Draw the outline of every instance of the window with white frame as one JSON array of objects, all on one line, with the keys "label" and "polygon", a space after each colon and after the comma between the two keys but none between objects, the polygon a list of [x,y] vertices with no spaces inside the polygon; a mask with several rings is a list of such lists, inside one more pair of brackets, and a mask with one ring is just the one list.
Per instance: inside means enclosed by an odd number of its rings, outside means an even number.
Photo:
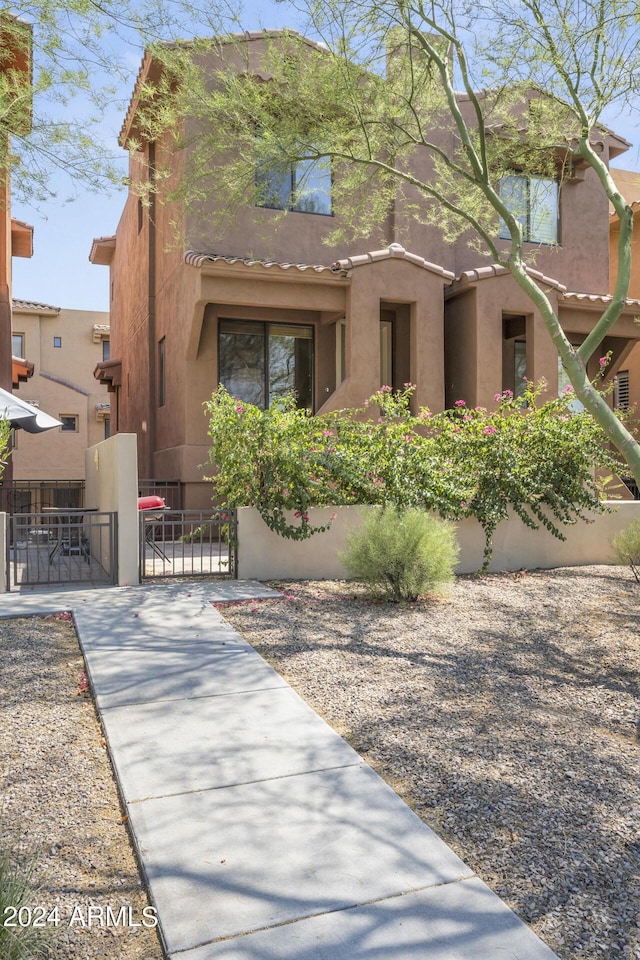
[{"label": "window with white frame", "polygon": [[[559,199],[558,184],[556,180],[549,178],[519,174],[512,174],[502,178],[500,182],[500,196],[510,211],[523,227],[523,239],[528,242],[547,244],[557,244],[559,240]],[[500,218],[499,239],[510,239],[510,234],[505,221]]]},{"label": "window with white frame", "polygon": [[23,359],[25,358],[25,337],[23,333],[12,333],[12,356]]}]

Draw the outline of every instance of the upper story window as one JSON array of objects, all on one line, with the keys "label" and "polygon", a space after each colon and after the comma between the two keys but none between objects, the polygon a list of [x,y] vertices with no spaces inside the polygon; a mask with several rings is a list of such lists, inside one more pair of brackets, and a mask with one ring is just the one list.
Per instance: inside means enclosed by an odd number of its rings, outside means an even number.
[{"label": "upper story window", "polygon": [[[556,180],[543,177],[513,174],[500,179],[500,194],[509,209],[523,227],[523,239],[529,242],[549,244],[559,243],[559,219],[558,184]],[[505,223],[501,218],[499,234],[500,239],[510,239],[510,234]]]},{"label": "upper story window", "polygon": [[12,356],[23,359],[25,358],[25,338],[23,333],[12,333]]},{"label": "upper story window", "polygon": [[60,415],[59,418],[61,422],[60,430],[66,432],[78,432],[78,415]]},{"label": "upper story window", "polygon": [[258,196],[257,205],[268,208],[326,215],[332,215],[331,197],[332,187],[331,167],[329,160],[305,160],[291,166],[286,170],[274,170],[258,171],[256,181]]}]

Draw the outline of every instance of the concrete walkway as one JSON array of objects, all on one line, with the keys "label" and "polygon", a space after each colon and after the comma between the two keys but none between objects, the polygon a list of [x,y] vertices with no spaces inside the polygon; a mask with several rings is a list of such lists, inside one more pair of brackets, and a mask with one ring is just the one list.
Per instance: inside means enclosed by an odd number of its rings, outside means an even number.
[{"label": "concrete walkway", "polygon": [[122,795],[168,957],[177,960],[550,960],[556,956],[475,875],[221,617],[210,601],[278,596],[258,582],[200,581],[126,588],[0,595],[0,617],[72,610]]}]

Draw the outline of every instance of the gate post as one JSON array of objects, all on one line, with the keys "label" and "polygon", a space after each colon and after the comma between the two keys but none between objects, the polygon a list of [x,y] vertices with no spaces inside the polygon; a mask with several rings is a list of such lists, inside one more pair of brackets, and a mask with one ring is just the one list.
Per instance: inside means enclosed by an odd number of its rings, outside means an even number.
[{"label": "gate post", "polygon": [[10,538],[8,535],[8,529],[9,515],[5,513],[0,513],[0,594],[9,591],[10,566],[9,557],[9,548]]},{"label": "gate post", "polygon": [[118,434],[88,449],[85,453],[86,477],[86,505],[104,512],[116,513],[117,582],[119,586],[139,584],[139,527],[137,503],[138,496],[137,439],[135,434]]}]

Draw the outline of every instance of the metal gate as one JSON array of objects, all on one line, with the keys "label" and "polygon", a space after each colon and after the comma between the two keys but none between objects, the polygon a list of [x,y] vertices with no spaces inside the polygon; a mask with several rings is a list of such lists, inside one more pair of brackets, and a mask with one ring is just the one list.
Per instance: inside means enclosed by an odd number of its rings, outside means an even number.
[{"label": "metal gate", "polygon": [[160,513],[140,511],[140,580],[156,578],[177,577],[224,577],[235,578],[237,574],[237,538],[236,529],[237,519],[235,510],[222,509],[218,510],[165,510]]},{"label": "metal gate", "polygon": [[83,509],[77,510],[62,508],[39,513],[20,513],[8,518],[9,529],[7,569],[10,589],[28,585],[49,585],[67,583],[84,583],[92,585],[113,584],[117,582],[116,514]]}]

